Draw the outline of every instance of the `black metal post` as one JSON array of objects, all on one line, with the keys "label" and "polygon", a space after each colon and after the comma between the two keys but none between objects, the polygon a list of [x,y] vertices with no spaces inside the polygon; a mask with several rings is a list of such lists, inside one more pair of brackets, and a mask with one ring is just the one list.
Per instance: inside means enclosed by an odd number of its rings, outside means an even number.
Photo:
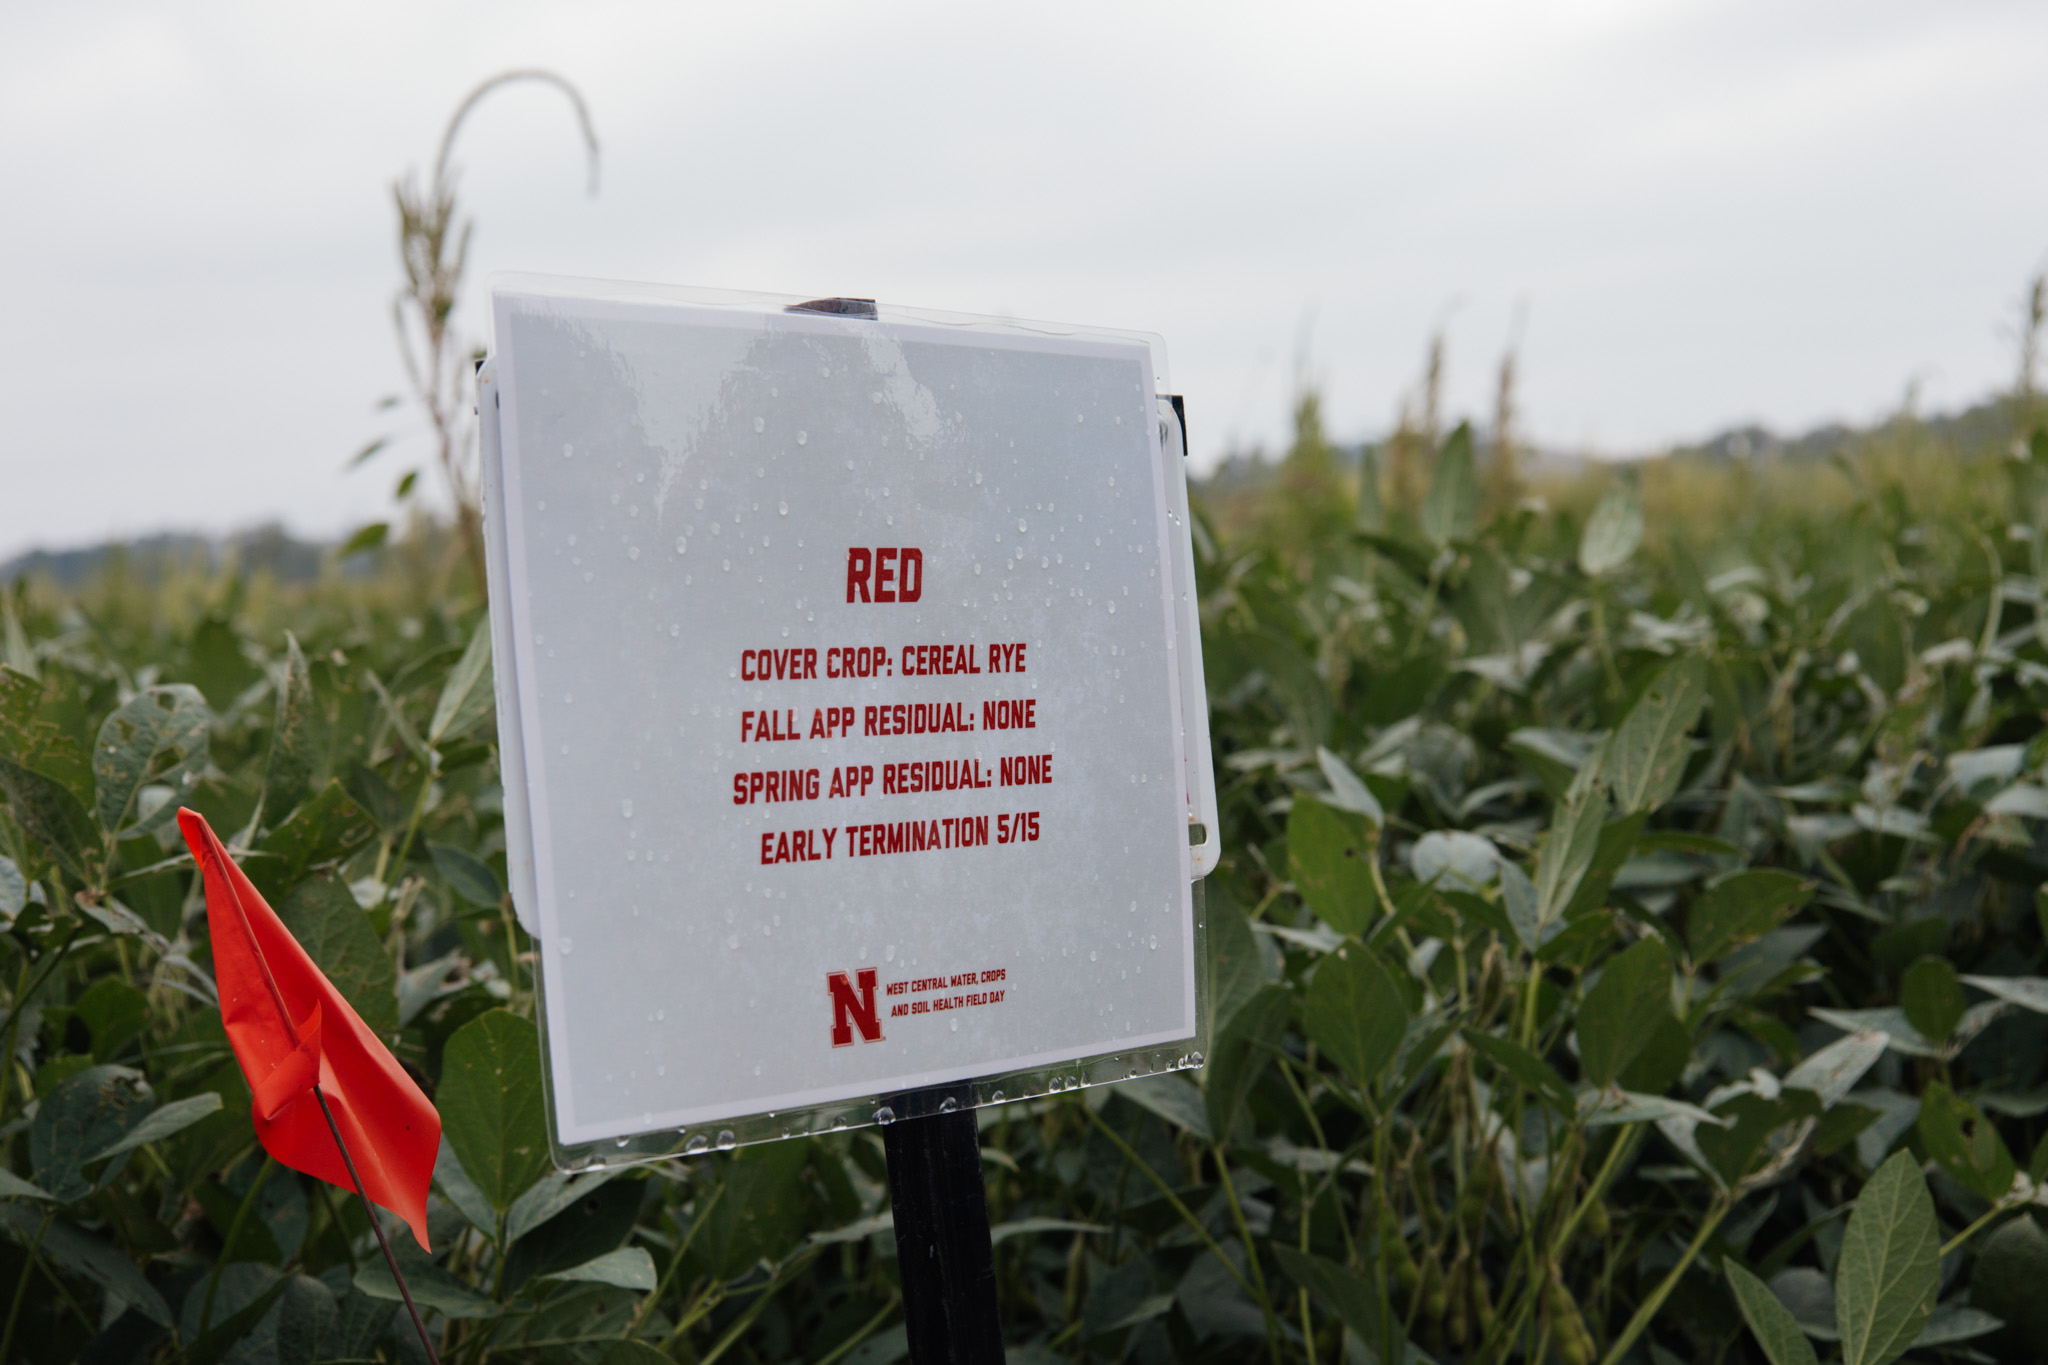
[{"label": "black metal post", "polygon": [[883,1129],[911,1365],[1001,1365],[1005,1361],[977,1123],[973,1111],[965,1108],[895,1121]]}]

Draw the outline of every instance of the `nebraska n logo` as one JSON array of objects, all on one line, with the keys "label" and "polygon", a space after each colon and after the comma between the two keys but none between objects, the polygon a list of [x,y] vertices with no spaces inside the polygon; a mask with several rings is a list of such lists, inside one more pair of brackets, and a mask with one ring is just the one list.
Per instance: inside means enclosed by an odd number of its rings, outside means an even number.
[{"label": "nebraska n logo", "polygon": [[833,1005],[832,1045],[836,1047],[852,1045],[853,1027],[857,1025],[863,1041],[881,1041],[882,1034],[874,997],[877,975],[876,969],[859,969],[856,974],[859,990],[858,996],[844,972],[828,973],[827,982]]}]

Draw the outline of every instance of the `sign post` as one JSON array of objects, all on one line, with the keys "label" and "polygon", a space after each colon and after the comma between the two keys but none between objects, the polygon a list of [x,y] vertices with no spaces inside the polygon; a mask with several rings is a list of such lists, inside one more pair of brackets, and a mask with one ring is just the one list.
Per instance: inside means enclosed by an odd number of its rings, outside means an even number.
[{"label": "sign post", "polygon": [[823,301],[512,276],[494,281],[494,345],[481,384],[487,553],[510,878],[518,916],[535,941],[553,1156],[568,1170],[883,1124],[914,1360],[1001,1359],[974,1107],[1200,1065],[1206,1044],[1206,945],[1194,886],[1217,856],[1178,402],[1163,393],[1164,346],[1147,336]]}]

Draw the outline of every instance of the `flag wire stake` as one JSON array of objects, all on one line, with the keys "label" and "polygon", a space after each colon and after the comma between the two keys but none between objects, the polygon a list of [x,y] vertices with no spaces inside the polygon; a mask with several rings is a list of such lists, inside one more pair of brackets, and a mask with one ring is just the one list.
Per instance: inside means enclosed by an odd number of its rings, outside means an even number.
[{"label": "flag wire stake", "polygon": [[[430,1365],[439,1365],[439,1359],[371,1201],[369,1199],[324,1093],[316,1081],[312,1089],[357,1194],[364,1207],[378,1244],[418,1335]],[[232,878],[222,869],[218,869],[239,923],[249,943],[274,1004],[294,1050],[301,1044],[298,1029],[275,981]],[[209,830],[208,859],[220,861],[216,836]]]}]

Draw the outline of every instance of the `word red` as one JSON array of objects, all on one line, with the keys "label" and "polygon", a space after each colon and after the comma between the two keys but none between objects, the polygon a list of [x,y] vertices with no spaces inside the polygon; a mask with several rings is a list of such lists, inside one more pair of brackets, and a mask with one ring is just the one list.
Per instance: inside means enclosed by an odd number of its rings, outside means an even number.
[{"label": "word red", "polygon": [[953,732],[970,732],[975,729],[973,717],[965,711],[964,703],[910,703],[865,707],[863,715],[863,735],[870,737],[913,734],[935,734]]},{"label": "word red", "polygon": [[744,681],[794,680],[815,679],[817,675],[817,650],[813,648],[743,650],[741,655],[740,678]]},{"label": "word red", "polygon": [[828,974],[827,983],[833,1007],[834,1018],[830,1036],[833,1047],[850,1046],[853,1040],[853,1030],[857,1026],[864,1041],[881,1041],[883,1037],[874,998],[877,970],[870,967],[857,970],[858,996],[844,972]]},{"label": "word red", "polygon": [[823,861],[832,857],[832,847],[838,831],[836,826],[822,830],[823,852],[819,848],[820,831],[807,830],[764,832],[760,837],[760,863],[765,866],[789,862]]},{"label": "word red", "polygon": [[998,815],[997,820],[997,844],[1006,844],[1017,842],[1037,842],[1040,836],[1040,812],[1031,811],[1008,815]]},{"label": "word red", "polygon": [[791,741],[803,738],[795,717],[795,710],[763,711],[743,710],[742,715],[741,742]]},{"label": "word red", "polygon": [[923,556],[920,549],[909,547],[879,547],[872,551],[863,547],[851,547],[848,551],[847,586],[846,602],[913,603],[921,599]]},{"label": "word red", "polygon": [[827,650],[827,664],[826,677],[831,678],[867,678],[880,674],[885,675],[893,671],[887,647],[874,646],[870,647],[836,647]]},{"label": "word red", "polygon": [[818,799],[820,789],[820,777],[818,768],[736,772],[733,779],[733,805],[744,805],[759,802],[777,802]]},{"label": "word red", "polygon": [[1052,782],[1052,754],[1045,754],[1000,758],[999,763],[1000,782],[1005,786],[1046,784]]},{"label": "word red", "polygon": [[1035,698],[1018,700],[985,701],[982,705],[982,729],[987,730],[998,730],[1035,728]]},{"label": "word red", "polygon": [[993,785],[986,770],[981,768],[977,759],[934,760],[885,764],[882,770],[883,795],[901,795],[983,788]]},{"label": "word red", "polygon": [[994,673],[1022,673],[1026,671],[1025,662],[1026,642],[1017,642],[1010,644],[993,643],[989,645],[989,672]]}]

